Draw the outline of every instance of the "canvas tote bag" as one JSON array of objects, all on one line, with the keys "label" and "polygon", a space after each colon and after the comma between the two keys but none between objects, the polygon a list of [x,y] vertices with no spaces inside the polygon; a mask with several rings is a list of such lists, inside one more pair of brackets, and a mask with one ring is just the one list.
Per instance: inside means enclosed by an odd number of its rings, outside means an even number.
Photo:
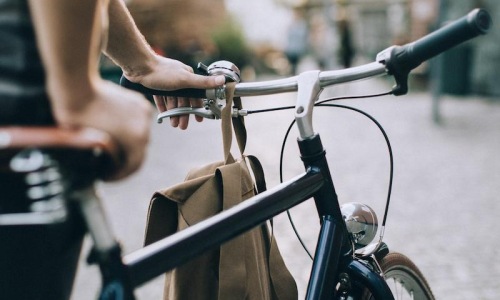
[{"label": "canvas tote bag", "polygon": [[[246,132],[242,117],[231,118],[234,84],[229,84],[226,107],[222,111],[222,125],[224,160],[207,165],[190,171],[183,183],[158,191],[153,195],[149,209],[145,240],[146,245],[152,243],[231,207],[265,190],[264,175],[259,161],[254,156],[243,156],[246,140]],[[279,251],[275,238],[269,231],[268,225],[265,223],[223,244],[220,248],[206,253],[180,266],[167,274],[165,280],[164,300],[186,300],[209,299],[232,300],[236,299],[265,300],[298,299],[296,282],[288,270]],[[242,158],[235,160],[230,152],[233,133],[233,126]],[[235,106],[241,108],[241,99],[234,98]],[[249,164],[255,179],[255,184],[248,166]]]}]

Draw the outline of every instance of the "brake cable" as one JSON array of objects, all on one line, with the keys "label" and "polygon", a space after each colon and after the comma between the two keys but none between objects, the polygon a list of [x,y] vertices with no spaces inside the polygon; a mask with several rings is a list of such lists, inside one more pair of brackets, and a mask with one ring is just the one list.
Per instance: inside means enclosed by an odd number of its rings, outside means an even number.
[{"label": "brake cable", "polygon": [[[380,236],[380,241],[382,240],[384,233],[392,191],[393,175],[393,154],[391,145],[388,137],[385,131],[379,122],[373,117],[367,113],[359,109],[350,106],[335,104],[330,104],[326,102],[345,100],[372,98],[379,97],[393,94],[393,91],[383,93],[368,95],[336,97],[322,100],[315,103],[314,106],[340,108],[353,111],[363,115],[372,121],[378,128],[384,137],[388,149],[390,165],[389,183],[386,203]],[[283,181],[283,166],[284,148],[290,132],[296,120],[293,120],[287,130],[283,140],[280,155],[280,165],[279,170],[281,184]],[[298,240],[309,257],[313,259],[311,252],[307,248],[298,231],[289,210],[287,210],[287,216],[294,232]],[[269,112],[283,110],[292,109],[296,108],[293,106],[283,106],[274,108],[258,110],[249,110],[248,114]]]}]

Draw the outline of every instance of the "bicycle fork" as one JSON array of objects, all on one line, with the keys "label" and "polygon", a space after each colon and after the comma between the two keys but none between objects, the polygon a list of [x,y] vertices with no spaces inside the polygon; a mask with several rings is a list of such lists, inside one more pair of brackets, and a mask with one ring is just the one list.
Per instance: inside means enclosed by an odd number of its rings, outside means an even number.
[{"label": "bicycle fork", "polygon": [[350,279],[355,280],[369,289],[376,299],[394,299],[390,290],[382,276],[368,264],[355,258],[351,240],[341,213],[340,206],[333,183],[322,144],[319,135],[315,135],[312,139],[298,141],[302,159],[306,169],[315,169],[322,173],[324,184],[315,194],[314,198],[317,210],[321,220],[321,227],[309,282],[305,299],[336,299],[337,284]]},{"label": "bicycle fork", "polygon": [[337,285],[341,278],[340,274],[353,277],[360,280],[362,284],[368,287],[376,299],[394,299],[387,285],[381,276],[363,264],[354,259],[354,252],[351,239],[341,213],[340,205],[337,197],[321,140],[318,134],[313,131],[312,116],[314,104],[322,90],[319,80],[319,71],[310,71],[299,74],[297,81],[298,85],[297,104],[295,110],[295,118],[300,135],[298,142],[302,160],[307,170],[315,169],[323,175],[323,186],[313,195],[321,222],[321,227],[310,278],[305,299],[335,299],[336,295]]}]

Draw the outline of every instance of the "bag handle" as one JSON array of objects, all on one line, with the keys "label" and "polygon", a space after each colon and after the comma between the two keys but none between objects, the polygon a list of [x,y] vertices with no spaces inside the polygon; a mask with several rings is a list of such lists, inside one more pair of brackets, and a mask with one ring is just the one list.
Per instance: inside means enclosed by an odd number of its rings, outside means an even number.
[{"label": "bag handle", "polygon": [[249,163],[252,172],[254,176],[256,189],[257,189],[257,194],[263,192],[267,190],[263,168],[260,162],[255,156],[251,155],[247,155],[246,157]]},{"label": "bag handle", "polygon": [[[273,290],[277,299],[281,300],[288,299],[298,299],[298,293],[296,283],[293,277],[288,270],[281,254],[276,240],[274,237],[274,226],[272,218],[269,222],[271,228],[270,232],[265,224],[261,225],[263,230],[263,234],[268,235],[270,240],[268,246],[267,258],[269,263],[269,274]],[[262,164],[255,156],[249,155],[245,156],[248,160],[254,176],[257,190],[257,193],[261,193],[267,190]]]},{"label": "bag handle", "polygon": [[234,127],[235,134],[240,152],[242,156],[246,146],[247,135],[243,117],[241,116],[232,118],[233,107],[240,110],[242,107],[241,98],[237,97],[234,97],[235,83],[231,82],[226,85],[226,104],[221,113],[221,125],[223,141],[224,156],[224,160],[226,164],[234,162],[234,159],[230,153],[232,142],[232,131]]},{"label": "bag handle", "polygon": [[[243,236],[239,236],[232,241],[221,246],[221,252],[229,253],[229,255],[222,255],[219,267],[219,299],[244,299],[247,273],[244,261],[245,254]],[[269,241],[267,252],[268,270],[272,287],[273,298],[282,299],[298,299],[296,282],[289,272],[280,253],[273,231],[269,232],[266,225],[262,223],[261,227],[264,235],[268,235]],[[242,109],[241,98],[234,96],[235,83],[228,83],[226,87],[226,104],[221,114],[221,124],[225,162],[226,166],[235,162],[230,152],[232,143],[232,128],[234,130],[240,152],[242,156],[246,145],[247,135],[243,116],[232,117],[233,108]],[[237,163],[229,166],[235,169],[231,170],[224,168],[218,169],[223,182],[224,210],[236,204],[241,200],[241,175],[235,177]],[[249,155],[247,159],[254,176],[257,193],[263,192],[267,189],[262,166],[260,162],[256,157]],[[235,277],[239,279],[237,284],[233,284]],[[223,272],[229,268],[231,272]],[[271,220],[271,229],[274,226]],[[234,256],[239,253],[238,259]],[[235,202],[235,198],[240,200]]]},{"label": "bag handle", "polygon": [[[220,246],[219,267],[219,290],[218,299],[222,300],[237,299],[245,299],[246,292],[247,272],[245,258],[245,235],[240,235]],[[242,178],[241,168],[239,163],[232,163],[217,169],[217,174],[222,182],[223,206],[223,211],[242,202],[241,187],[241,176]]]}]

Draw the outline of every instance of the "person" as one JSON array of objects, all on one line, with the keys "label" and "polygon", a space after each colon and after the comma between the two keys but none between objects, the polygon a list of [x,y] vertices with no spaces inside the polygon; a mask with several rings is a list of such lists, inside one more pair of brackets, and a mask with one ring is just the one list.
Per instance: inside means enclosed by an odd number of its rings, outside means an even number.
[{"label": "person", "polygon": [[301,58],[306,54],[308,47],[308,29],[307,24],[303,16],[301,11],[299,9],[295,9],[294,12],[293,19],[288,29],[287,36],[286,44],[284,53],[286,56],[290,65],[290,73],[294,76],[297,72],[297,68]]},{"label": "person", "polygon": [[344,68],[348,68],[352,66],[352,62],[355,55],[355,49],[352,40],[351,27],[348,19],[344,18],[339,21],[340,43],[340,47],[338,52],[338,56],[341,63]]},{"label": "person", "polygon": [[[93,127],[109,133],[123,150],[125,162],[110,180],[118,180],[130,175],[140,167],[146,153],[151,119],[151,106],[142,95],[106,81],[99,76],[99,58],[102,52],[111,58],[123,71],[125,77],[131,81],[151,88],[169,90],[184,88],[213,88],[224,84],[224,76],[210,77],[194,74],[192,69],[179,61],[156,55],[141,34],[122,0],[0,0],[0,126],[27,126],[42,125],[68,127]],[[84,234],[83,226],[78,218],[70,218],[66,223],[50,226],[35,225],[19,226],[0,226],[0,299],[69,299]],[[155,103],[160,112],[179,106],[201,106],[200,100],[168,97],[155,97]],[[171,119],[171,125],[183,129],[188,127],[189,115]],[[0,199],[0,215],[5,202],[19,200],[11,199],[4,192]]]}]

